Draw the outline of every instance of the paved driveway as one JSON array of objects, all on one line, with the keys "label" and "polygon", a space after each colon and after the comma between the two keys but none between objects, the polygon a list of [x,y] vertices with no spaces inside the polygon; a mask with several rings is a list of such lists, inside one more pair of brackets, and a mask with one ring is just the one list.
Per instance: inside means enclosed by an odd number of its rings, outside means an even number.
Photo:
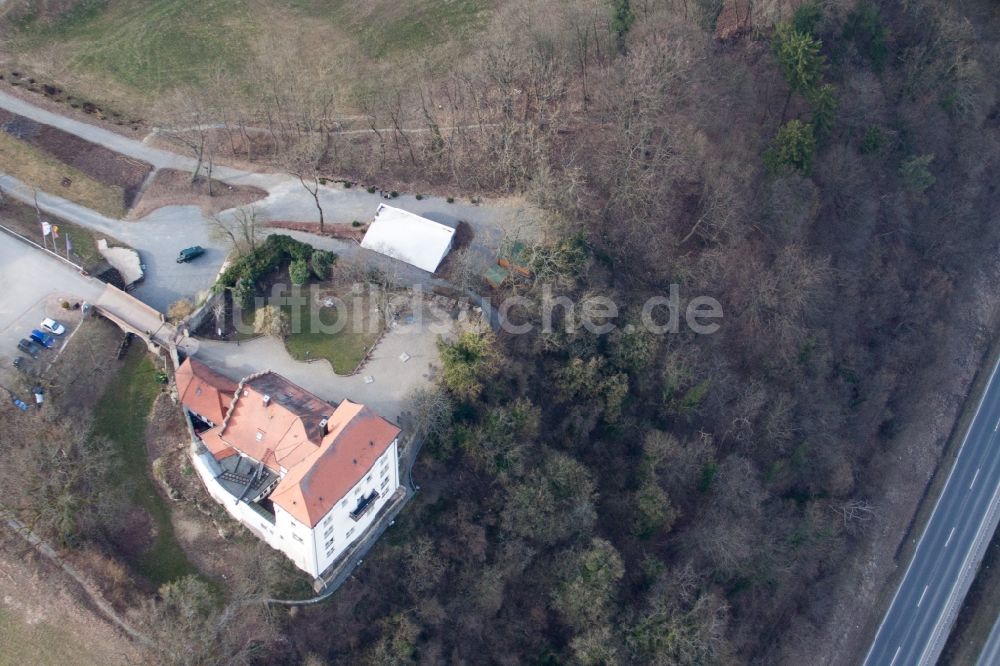
[{"label": "paved driveway", "polygon": [[[439,360],[436,341],[439,334],[448,337],[454,330],[454,323],[448,318],[431,318],[429,312],[423,323],[398,323],[385,334],[360,373],[350,376],[336,375],[326,359],[308,362],[297,361],[288,354],[282,342],[274,338],[263,337],[239,344],[197,339],[193,355],[210,366],[237,381],[248,374],[264,370],[272,370],[325,399],[338,402],[346,398],[366,404],[390,420],[397,421],[405,406],[405,398],[411,390],[429,383],[433,377]],[[405,362],[401,357],[404,353],[409,357]]]}]

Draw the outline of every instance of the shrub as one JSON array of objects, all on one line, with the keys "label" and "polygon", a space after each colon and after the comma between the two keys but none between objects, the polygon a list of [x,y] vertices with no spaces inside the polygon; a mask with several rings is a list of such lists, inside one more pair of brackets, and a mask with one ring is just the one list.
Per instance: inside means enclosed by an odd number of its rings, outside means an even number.
[{"label": "shrub", "polygon": [[817,36],[817,29],[823,18],[823,13],[822,8],[815,2],[811,1],[803,4],[796,9],[793,15],[792,22],[792,26],[797,32]]},{"label": "shrub", "polygon": [[318,280],[323,280],[329,277],[331,268],[336,261],[337,255],[331,252],[323,250],[316,250],[313,254],[311,260],[311,267],[314,275]]},{"label": "shrub", "polygon": [[310,270],[308,263],[303,259],[296,259],[291,262],[289,268],[289,276],[293,284],[298,285],[303,285],[309,280]]},{"label": "shrub", "polygon": [[790,24],[781,24],[776,30],[772,43],[773,49],[786,78],[792,90],[806,93],[819,84],[825,65],[825,58],[820,52],[820,42],[811,35],[797,30]]},{"label": "shrub", "polygon": [[838,105],[838,101],[834,93],[833,85],[826,84],[813,89],[809,95],[809,100],[812,107],[812,124],[817,138],[822,139],[828,136],[833,127]]},{"label": "shrub", "polygon": [[289,333],[289,319],[287,314],[279,308],[273,305],[266,305],[256,311],[254,321],[254,332],[261,334],[276,337],[283,337]]},{"label": "shrub", "polygon": [[356,220],[354,220],[353,222],[352,220],[351,226],[356,228],[362,226],[362,224],[360,221]]},{"label": "shrub", "polygon": [[194,305],[189,299],[181,299],[170,305],[167,313],[170,320],[175,323],[179,322],[191,314],[195,310]]},{"label": "shrub", "polygon": [[424,198],[423,195],[418,193],[418,194],[414,195],[417,200],[421,200]]},{"label": "shrub", "polygon": [[929,165],[936,157],[932,154],[926,154],[913,157],[905,161],[900,165],[899,173],[905,187],[912,191],[919,192],[923,192],[935,183],[936,179],[929,169]]},{"label": "shrub", "polygon": [[772,173],[780,173],[790,171],[797,171],[806,174],[810,171],[816,148],[816,142],[812,125],[804,123],[798,120],[791,120],[780,128],[771,146],[764,154],[764,162]]},{"label": "shrub", "polygon": [[843,32],[843,37],[853,42],[860,53],[870,59],[875,70],[881,72],[888,58],[885,29],[880,20],[878,8],[867,0],[861,0],[848,16]]},{"label": "shrub", "polygon": [[392,198],[396,198],[399,196],[399,192],[394,190],[390,192],[390,197]]},{"label": "shrub", "polygon": [[454,197],[450,196],[448,196],[446,200],[447,202],[447,203],[451,204],[455,201]]},{"label": "shrub", "polygon": [[867,130],[862,140],[860,148],[860,153],[866,155],[880,152],[886,143],[886,136],[880,126],[876,125],[871,125]]},{"label": "shrub", "polygon": [[233,288],[236,297],[244,307],[252,307],[254,291],[258,282],[268,273],[274,271],[286,262],[294,260],[308,261],[313,252],[313,247],[284,234],[275,234],[267,237],[264,243],[232,264],[220,277],[218,283],[218,288]]},{"label": "shrub", "polygon": [[345,189],[349,189],[351,188],[353,184],[352,183],[348,181],[344,181],[343,185]]}]

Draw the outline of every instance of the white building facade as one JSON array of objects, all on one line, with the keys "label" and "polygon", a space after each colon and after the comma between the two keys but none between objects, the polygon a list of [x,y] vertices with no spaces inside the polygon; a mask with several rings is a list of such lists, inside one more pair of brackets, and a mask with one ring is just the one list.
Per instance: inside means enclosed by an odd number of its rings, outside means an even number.
[{"label": "white building facade", "polygon": [[[387,451],[379,458],[369,473],[360,481],[314,526],[301,522],[279,506],[274,506],[273,519],[257,505],[238,500],[217,480],[223,470],[209,451],[201,446],[192,455],[194,466],[212,498],[221,504],[232,517],[273,548],[282,552],[300,569],[316,578],[329,568],[348,548],[365,534],[383,508],[389,504],[400,487],[398,456],[398,440],[394,440]],[[378,496],[358,513],[360,501],[371,496],[374,492]]]},{"label": "white building facade", "polygon": [[[271,372],[249,376],[238,384],[220,424],[209,423],[193,408],[221,399],[231,386],[196,367],[193,374],[186,360],[177,373],[178,393],[191,399],[181,401],[193,418],[200,441],[193,443],[192,462],[211,497],[222,505],[231,516],[314,578],[320,578],[351,546],[361,540],[400,491],[398,428],[362,405],[345,400],[335,407]],[[221,397],[211,396],[212,385],[221,384]]]}]

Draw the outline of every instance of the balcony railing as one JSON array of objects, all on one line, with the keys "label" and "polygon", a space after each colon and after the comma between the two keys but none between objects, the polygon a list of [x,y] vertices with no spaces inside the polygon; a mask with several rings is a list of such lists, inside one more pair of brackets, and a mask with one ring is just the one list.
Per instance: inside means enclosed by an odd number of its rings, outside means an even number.
[{"label": "balcony railing", "polygon": [[354,520],[357,521],[367,513],[374,505],[376,501],[380,496],[378,492],[373,490],[369,495],[360,499],[356,508],[350,513],[350,517]]}]

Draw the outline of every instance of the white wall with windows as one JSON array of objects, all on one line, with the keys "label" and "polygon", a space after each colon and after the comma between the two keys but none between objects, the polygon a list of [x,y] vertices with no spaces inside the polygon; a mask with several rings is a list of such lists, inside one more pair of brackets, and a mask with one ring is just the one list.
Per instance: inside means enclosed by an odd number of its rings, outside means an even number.
[{"label": "white wall with windows", "polygon": [[[399,486],[398,440],[394,440],[359,482],[312,528],[300,522],[276,505],[273,523],[244,502],[238,502],[215,479],[222,470],[209,452],[196,449],[192,451],[192,460],[210,495],[226,508],[227,512],[272,547],[284,553],[301,569],[317,578],[353,543],[366,533],[377,515],[386,505]],[[379,495],[364,505],[364,510],[357,516],[357,510],[364,499],[372,497],[374,491]]]}]

